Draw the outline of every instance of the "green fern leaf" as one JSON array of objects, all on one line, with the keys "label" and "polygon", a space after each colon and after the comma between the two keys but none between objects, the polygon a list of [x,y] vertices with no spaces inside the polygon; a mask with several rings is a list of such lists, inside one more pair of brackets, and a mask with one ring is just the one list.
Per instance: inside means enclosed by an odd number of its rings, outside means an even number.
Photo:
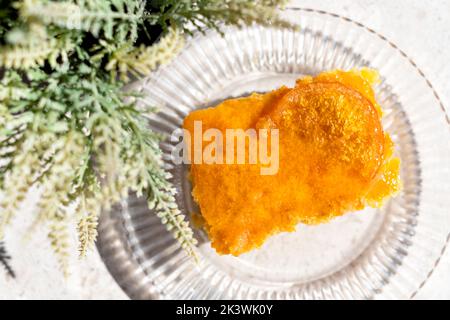
[{"label": "green fern leaf", "polygon": [[124,82],[129,80],[128,74],[130,73],[137,78],[141,76],[145,76],[149,74],[159,66],[167,63],[173,59],[181,50],[184,46],[185,41],[181,33],[177,30],[172,28],[156,43],[151,46],[141,46],[137,48],[132,47],[130,44],[126,44],[120,48],[113,51],[110,55],[109,61],[105,68],[106,70],[111,71],[113,78],[118,74]]},{"label": "green fern leaf", "polygon": [[[45,2],[37,0],[24,0],[20,6],[20,16],[24,19],[37,19],[48,25],[52,24],[63,28],[87,31],[98,37],[102,31],[105,37],[110,39],[114,38],[114,32],[117,27],[119,32],[124,38],[136,39],[138,26],[143,17],[144,11],[144,1],[137,1],[115,0],[114,1],[92,0],[87,1],[79,0],[74,3],[69,1],[55,2]],[[120,29],[119,25],[123,26]]]},{"label": "green fern leaf", "polygon": [[59,212],[50,222],[48,237],[50,240],[51,247],[56,255],[60,268],[66,277],[69,275],[69,262],[70,252],[69,235],[67,227],[66,214],[63,212]]}]

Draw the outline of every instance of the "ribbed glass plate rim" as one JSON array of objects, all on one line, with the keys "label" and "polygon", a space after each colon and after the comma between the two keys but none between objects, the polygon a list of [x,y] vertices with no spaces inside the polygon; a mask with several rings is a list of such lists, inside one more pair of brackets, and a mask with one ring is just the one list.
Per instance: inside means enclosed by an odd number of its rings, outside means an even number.
[{"label": "ribbed glass plate rim", "polygon": [[[326,16],[333,17],[352,24],[356,27],[361,29],[374,35],[386,43],[398,52],[402,57],[406,59],[415,70],[421,78],[425,80],[426,84],[432,92],[449,128],[450,128],[450,120],[443,103],[437,92],[425,74],[411,58],[393,42],[378,32],[373,29],[368,27],[361,23],[350,18],[323,10],[293,6],[287,6],[284,11],[293,11],[313,13]],[[413,299],[429,280],[439,263],[450,242],[450,230],[447,234],[445,242],[442,247],[439,255],[434,262],[433,266],[423,280],[411,294],[409,298]],[[128,263],[128,267],[130,267],[129,261],[130,257],[134,259],[138,258],[132,253],[131,254],[126,250],[127,254],[116,254],[113,258],[109,257],[105,262],[113,275],[114,277],[114,273],[110,266],[112,264],[121,264]],[[153,76],[145,79],[137,89],[140,90],[148,85],[152,78],[155,79],[159,73],[158,69]],[[122,288],[131,296],[135,296],[129,292],[135,290],[129,286],[118,281]],[[133,270],[128,270],[131,272],[139,273],[139,265],[137,263],[132,265]],[[125,237],[126,239],[130,239],[129,235],[120,235],[116,234],[115,237],[120,238]],[[192,41],[203,35],[197,32],[191,40]],[[102,252],[101,243],[104,241],[99,241],[98,248],[101,254]],[[102,238],[102,232],[100,232],[100,238]],[[126,234],[129,230],[125,230]],[[144,273],[141,277],[145,277]]]}]

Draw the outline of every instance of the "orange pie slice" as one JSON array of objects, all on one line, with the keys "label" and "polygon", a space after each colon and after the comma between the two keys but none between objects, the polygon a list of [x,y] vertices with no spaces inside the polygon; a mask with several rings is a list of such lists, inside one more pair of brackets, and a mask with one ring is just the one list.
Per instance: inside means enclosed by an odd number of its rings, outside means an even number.
[{"label": "orange pie slice", "polygon": [[[268,237],[277,233],[294,231],[298,223],[311,224],[324,223],[345,213],[362,209],[366,206],[379,207],[386,198],[396,193],[400,187],[398,158],[393,157],[393,144],[388,134],[384,132],[381,122],[381,110],[376,102],[372,87],[377,78],[376,72],[368,69],[347,72],[338,70],[300,79],[294,88],[283,87],[265,94],[253,94],[247,97],[227,100],[215,107],[191,112],[184,120],[184,128],[194,135],[195,122],[201,121],[203,133],[209,128],[219,129],[225,138],[227,129],[254,129],[258,134],[249,138],[245,145],[249,152],[251,138],[256,141],[268,137],[275,128],[278,133],[278,141],[269,141],[268,150],[272,143],[278,142],[278,169],[274,174],[262,175],[261,168],[268,166],[260,159],[250,164],[248,151],[245,164],[197,163],[191,164],[192,194],[200,208],[205,228],[211,240],[212,246],[218,253],[238,255],[261,246]],[[192,154],[199,146],[192,143],[188,146]],[[207,149],[206,141],[200,147],[203,152]],[[218,151],[226,156],[225,147]]]}]

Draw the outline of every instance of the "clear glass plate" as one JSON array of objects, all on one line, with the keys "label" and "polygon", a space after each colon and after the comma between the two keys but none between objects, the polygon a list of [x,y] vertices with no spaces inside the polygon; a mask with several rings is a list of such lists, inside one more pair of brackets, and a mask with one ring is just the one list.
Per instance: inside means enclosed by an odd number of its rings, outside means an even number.
[{"label": "clear glass plate", "polygon": [[[361,24],[337,15],[308,9],[290,8],[283,12],[285,18],[300,25],[299,31],[254,26],[242,29],[225,28],[223,37],[212,31],[196,35],[174,61],[134,87],[144,93],[146,102],[162,107],[157,115],[148,116],[151,129],[168,134],[181,126],[183,118],[193,109],[214,105],[224,99],[246,95],[254,91],[263,92],[285,85],[292,85],[299,76],[337,68],[346,69],[368,66],[379,70],[382,80],[376,88],[377,98],[385,113],[384,125],[396,144],[396,151],[402,162],[401,175],[404,185],[403,191],[380,209],[369,209],[349,214],[319,226],[299,225],[296,232],[280,234],[271,238],[259,249],[238,257],[216,255],[203,231],[197,230],[199,263],[195,264],[178,246],[156,217],[146,207],[145,200],[132,197],[102,217],[98,246],[103,259],[116,280],[132,298],[229,299],[318,299],[413,298],[428,279],[439,261],[449,240],[450,170],[449,119],[437,94],[423,73],[407,55],[386,38]],[[173,166],[167,155],[166,164],[173,175],[173,181],[178,191],[177,201],[181,210],[187,215],[196,210],[187,176],[188,166]],[[173,146],[168,140],[161,146],[168,156]]]}]

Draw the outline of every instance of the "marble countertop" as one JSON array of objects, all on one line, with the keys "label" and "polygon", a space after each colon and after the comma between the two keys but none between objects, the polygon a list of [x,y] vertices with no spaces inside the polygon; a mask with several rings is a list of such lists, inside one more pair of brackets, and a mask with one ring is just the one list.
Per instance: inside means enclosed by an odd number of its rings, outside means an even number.
[{"label": "marble countertop", "polygon": [[[449,113],[450,111],[450,68],[448,68],[448,58],[450,54],[450,20],[447,16],[450,11],[450,0],[436,0],[427,2],[418,0],[294,0],[291,4],[309,8],[321,9],[347,16],[361,22],[383,34],[395,43],[414,59],[433,84],[441,97]],[[0,299],[127,299],[127,297],[111,277],[96,251],[90,253],[87,259],[79,260],[73,256],[71,275],[67,281],[58,270],[57,265],[48,243],[44,230],[40,230],[27,242],[23,238],[32,214],[32,207],[25,203],[19,216],[8,231],[5,240],[13,257],[12,264],[18,276],[14,279],[7,278],[4,272],[0,272]],[[450,252],[448,249],[442,260],[429,280],[416,297],[420,299],[450,299]],[[72,239],[75,245],[75,231]]]}]

